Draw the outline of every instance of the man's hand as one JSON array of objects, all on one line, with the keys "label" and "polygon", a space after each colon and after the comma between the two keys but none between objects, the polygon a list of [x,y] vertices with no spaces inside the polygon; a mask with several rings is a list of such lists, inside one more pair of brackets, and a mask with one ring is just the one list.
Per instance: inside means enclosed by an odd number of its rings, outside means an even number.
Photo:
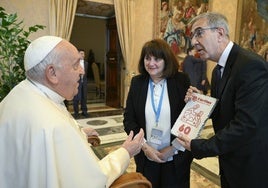
[{"label": "man's hand", "polygon": [[128,152],[130,156],[131,157],[132,157],[138,154],[140,151],[144,142],[144,133],[143,129],[140,129],[140,132],[138,134],[137,133],[133,139],[134,134],[133,131],[131,131],[126,140],[122,145],[122,147],[126,149]]},{"label": "man's hand", "polygon": [[202,91],[198,90],[196,87],[190,86],[188,90],[187,91],[186,96],[185,94],[185,99],[184,100],[186,104],[189,100],[193,99],[192,98],[192,94],[195,93],[202,93]]},{"label": "man's hand", "polygon": [[177,138],[178,141],[183,147],[189,151],[191,151],[191,139],[187,136],[183,134],[179,134]]}]

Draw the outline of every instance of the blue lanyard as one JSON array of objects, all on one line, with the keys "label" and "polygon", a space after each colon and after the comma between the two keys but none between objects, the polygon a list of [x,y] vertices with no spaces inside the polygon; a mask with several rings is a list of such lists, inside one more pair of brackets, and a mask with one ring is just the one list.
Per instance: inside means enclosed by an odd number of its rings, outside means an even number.
[{"label": "blue lanyard", "polygon": [[151,101],[152,105],[156,118],[156,126],[158,126],[159,119],[160,115],[160,113],[162,106],[163,96],[165,84],[166,81],[163,82],[163,84],[160,98],[157,109],[156,111],[156,107],[154,101],[154,94],[153,90],[154,90],[153,86],[153,82],[150,78],[149,85],[150,83],[151,97]]}]

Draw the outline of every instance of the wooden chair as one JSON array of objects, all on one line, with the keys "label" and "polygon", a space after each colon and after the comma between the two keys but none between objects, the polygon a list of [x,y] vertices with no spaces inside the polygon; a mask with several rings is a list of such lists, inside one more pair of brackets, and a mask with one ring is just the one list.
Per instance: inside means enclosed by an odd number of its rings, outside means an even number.
[{"label": "wooden chair", "polygon": [[136,172],[132,172],[121,175],[118,179],[116,179],[110,187],[111,188],[152,188],[152,186],[151,182],[140,173]]},{"label": "wooden chair", "polygon": [[92,135],[87,137],[88,141],[88,143],[89,143],[94,147],[99,146],[101,142],[100,138],[98,136]]},{"label": "wooden chair", "polygon": [[97,96],[101,97],[99,98],[104,97],[105,81],[102,81],[100,78],[99,68],[97,64],[94,61],[91,66],[92,68],[94,80],[96,89],[96,96]]}]

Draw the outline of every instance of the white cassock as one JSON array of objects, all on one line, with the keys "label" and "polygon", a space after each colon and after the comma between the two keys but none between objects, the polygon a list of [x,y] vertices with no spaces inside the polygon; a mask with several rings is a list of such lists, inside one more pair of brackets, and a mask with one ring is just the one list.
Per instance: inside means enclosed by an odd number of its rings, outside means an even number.
[{"label": "white cassock", "polygon": [[9,94],[0,104],[0,187],[3,188],[91,188],[100,188],[109,187],[112,182],[124,172],[129,164],[130,158],[128,153],[125,149],[121,148],[108,155],[102,160],[98,159],[90,147],[84,134],[80,132],[77,122],[72,118],[66,108],[61,105],[64,99],[56,93],[41,85],[32,83],[28,80],[24,80],[12,90]]}]

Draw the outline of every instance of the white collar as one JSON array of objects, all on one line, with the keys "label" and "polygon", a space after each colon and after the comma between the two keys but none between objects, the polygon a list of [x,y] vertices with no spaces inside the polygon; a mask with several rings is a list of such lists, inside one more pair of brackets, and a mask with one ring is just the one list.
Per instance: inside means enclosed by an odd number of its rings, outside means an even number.
[{"label": "white collar", "polygon": [[222,65],[220,66],[225,67],[227,60],[227,59],[234,44],[231,40],[228,44],[220,57],[220,58],[217,64]]},{"label": "white collar", "polygon": [[44,85],[35,81],[28,79],[26,79],[30,82],[36,87],[47,97],[54,102],[58,104],[63,105],[64,103],[65,98],[61,96],[57,93],[52,90]]}]

